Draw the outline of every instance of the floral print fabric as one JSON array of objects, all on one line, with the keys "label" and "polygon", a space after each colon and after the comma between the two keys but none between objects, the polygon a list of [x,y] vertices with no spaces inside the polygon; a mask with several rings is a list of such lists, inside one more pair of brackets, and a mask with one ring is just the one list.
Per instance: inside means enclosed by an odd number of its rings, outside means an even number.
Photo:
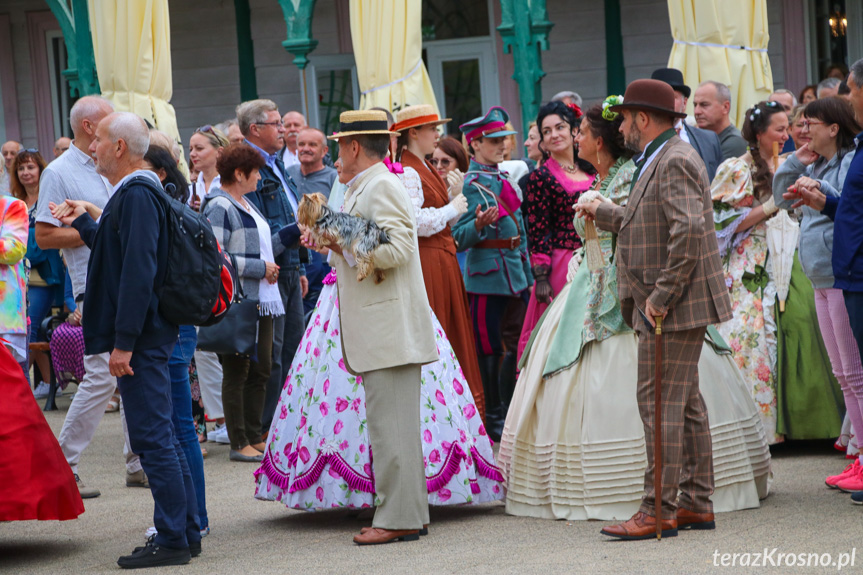
[{"label": "floral print fabric", "polygon": [[528,239],[531,262],[535,265],[551,263],[551,254],[553,249],[563,249],[574,250],[582,246],[582,241],[572,225],[575,214],[573,206],[577,201],[583,191],[590,189],[595,179],[594,175],[582,182],[570,183],[571,190],[567,190],[550,169],[549,164],[556,163],[553,159],[549,159],[546,164],[537,169],[529,176],[523,210]]},{"label": "floral print fabric", "polygon": [[[723,259],[726,271],[726,284],[729,288],[734,316],[731,320],[718,325],[718,331],[733,350],[735,361],[740,369],[758,407],[762,422],[770,443],[781,441],[781,436],[777,434],[777,373],[777,330],[774,318],[775,285],[767,270],[766,220],[747,230],[729,235]],[[737,158],[731,158],[720,165],[711,188],[716,214],[717,227],[724,222],[743,219],[755,200],[749,164]],[[736,231],[736,222],[725,226],[732,226]],[[722,230],[717,230],[718,237]]]},{"label": "floral print fabric", "polygon": [[[288,508],[311,510],[339,507],[368,507],[374,505],[374,468],[367,428],[362,378],[352,375],[346,370],[342,354],[337,292],[334,271],[326,279],[317,305],[288,374],[268,437],[263,465],[256,473],[256,499],[282,501]],[[421,433],[430,505],[444,505],[485,502],[503,499],[502,477],[495,463],[491,442],[487,436],[464,376],[441,326],[433,314],[433,320],[440,360],[422,368],[421,413]]]}]

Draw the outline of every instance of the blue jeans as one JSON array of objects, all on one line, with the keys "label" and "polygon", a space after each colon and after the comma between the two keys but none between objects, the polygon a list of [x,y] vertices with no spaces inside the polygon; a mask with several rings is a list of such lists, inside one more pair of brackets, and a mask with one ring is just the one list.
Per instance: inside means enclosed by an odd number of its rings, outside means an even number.
[{"label": "blue jeans", "polygon": [[[56,298],[58,291],[58,286],[29,286],[28,291],[29,307],[28,312],[30,321],[29,342],[43,342],[47,340],[38,334],[42,321],[47,317]],[[49,376],[43,374],[43,379]]]},{"label": "blue jeans", "polygon": [[178,342],[174,347],[169,363],[171,381],[172,409],[172,420],[177,438],[185,455],[195,489],[200,528],[208,528],[208,519],[206,507],[205,486],[203,459],[192,413],[192,403],[189,373],[189,365],[195,350],[197,338],[196,329],[192,326],[180,326]]},{"label": "blue jeans", "polygon": [[172,418],[171,378],[169,368],[169,359],[176,344],[172,342],[157,348],[133,351],[131,365],[134,375],[118,377],[118,385],[124,405],[131,450],[140,456],[142,466],[148,478],[154,503],[154,525],[158,532],[154,543],[167,548],[183,549],[201,539],[195,490],[186,458],[175,433]]}]

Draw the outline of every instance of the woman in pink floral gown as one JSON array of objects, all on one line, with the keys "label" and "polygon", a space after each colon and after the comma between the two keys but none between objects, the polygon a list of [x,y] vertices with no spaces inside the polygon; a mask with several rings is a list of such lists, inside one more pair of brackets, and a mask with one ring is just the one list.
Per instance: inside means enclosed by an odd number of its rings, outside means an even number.
[{"label": "woman in pink floral gown", "polygon": [[[362,379],[347,372],[342,355],[337,290],[334,270],[327,277],[317,305],[288,374],[268,437],[263,463],[256,473],[256,499],[282,501],[288,508],[311,510],[339,507],[369,507],[375,505],[373,460],[368,437]],[[439,322],[433,317],[440,360],[422,369],[421,424],[429,504],[444,505],[488,502],[503,498],[502,477],[495,463],[491,442],[486,433],[461,369]],[[369,337],[374,337],[374,328],[370,326]]]}]

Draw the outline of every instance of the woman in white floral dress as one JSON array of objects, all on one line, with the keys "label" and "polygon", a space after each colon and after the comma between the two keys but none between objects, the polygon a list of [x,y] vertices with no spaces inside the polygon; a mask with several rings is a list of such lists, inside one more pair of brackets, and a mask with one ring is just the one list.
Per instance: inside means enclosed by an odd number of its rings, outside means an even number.
[{"label": "woman in white floral dress", "polygon": [[[342,355],[336,280],[334,270],[325,280],[317,305],[289,371],[269,433],[262,465],[256,472],[256,499],[280,501],[289,508],[308,510],[344,507],[363,508],[375,505],[373,460],[368,436],[362,378],[347,373]],[[461,368],[440,324],[432,313],[440,360],[422,369],[421,418],[423,449],[430,505],[444,505],[488,502],[503,499],[502,476],[496,465],[491,442],[487,435]],[[337,195],[331,197],[331,204],[340,205]]]},{"label": "woman in white floral dress", "polygon": [[[718,326],[719,332],[734,352],[734,358],[744,377],[758,406],[764,428],[770,443],[781,442],[785,436],[796,439],[834,438],[840,434],[841,393],[829,367],[830,363],[819,332],[812,288],[795,256],[790,289],[785,311],[780,314],[776,306],[776,288],[772,277],[766,239],[767,221],[777,212],[772,193],[772,148],[774,141],[781,147],[787,139],[788,120],[781,106],[763,101],[748,111],[742,133],[750,145],[750,152],[739,158],[731,158],[720,164],[711,187],[718,238],[734,313],[733,319]],[[777,316],[783,325],[777,325]]]}]

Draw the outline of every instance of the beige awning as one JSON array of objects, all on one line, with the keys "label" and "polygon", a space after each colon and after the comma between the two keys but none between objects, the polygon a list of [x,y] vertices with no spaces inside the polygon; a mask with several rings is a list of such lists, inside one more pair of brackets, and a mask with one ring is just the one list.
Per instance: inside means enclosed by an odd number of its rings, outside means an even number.
[{"label": "beige awning", "polygon": [[686,84],[694,88],[701,82],[711,80],[723,83],[730,87],[732,98],[730,114],[731,121],[741,127],[745,110],[759,101],[767,99],[773,90],[772,72],[767,51],[769,38],[766,0],[668,0],[669,15],[674,42],[667,66],[682,70]]}]

